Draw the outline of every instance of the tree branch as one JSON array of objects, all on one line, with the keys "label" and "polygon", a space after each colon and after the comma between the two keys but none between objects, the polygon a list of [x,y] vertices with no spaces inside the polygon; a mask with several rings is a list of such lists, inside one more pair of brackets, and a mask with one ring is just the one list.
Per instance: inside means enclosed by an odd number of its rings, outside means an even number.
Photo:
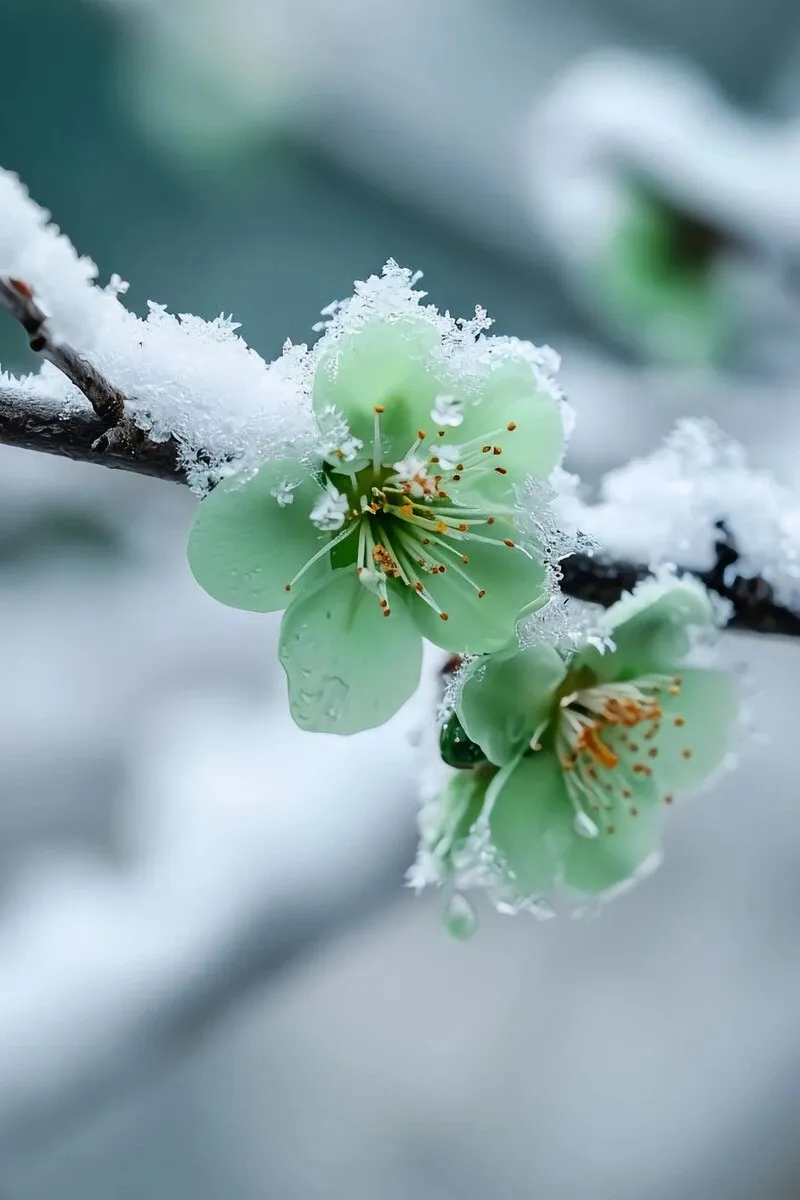
[{"label": "tree branch", "polygon": [[186,478],[177,461],[177,446],[174,441],[156,442],[144,437],[136,442],[120,439],[104,445],[102,440],[106,431],[102,421],[91,410],[63,413],[63,403],[37,397],[9,387],[0,388],[0,444],[52,454],[78,461],[92,462],[182,484]]},{"label": "tree branch", "polygon": [[[692,574],[707,586],[732,604],[733,612],[727,627],[755,633],[800,637],[800,615],[776,603],[772,589],[763,578],[734,576],[730,582],[726,581],[727,569],[737,561],[738,555],[729,541],[717,541],[716,546],[717,560],[710,570],[689,572],[680,567],[681,572]],[[623,561],[615,561],[576,553],[560,563],[563,574],[560,586],[567,595],[608,607],[651,573],[646,566]]]},{"label": "tree branch", "polygon": [[[31,347],[60,369],[90,402],[93,412],[72,411],[65,415],[62,404],[10,387],[0,388],[0,443],[100,464],[174,482],[186,483],[185,473],[179,464],[178,446],[174,439],[157,443],[135,425],[126,412],[126,397],[74,350],[49,338],[45,314],[36,302],[30,287],[21,280],[0,278],[0,306],[17,319],[29,335]],[[771,586],[762,578],[729,577],[738,555],[722,524],[720,540],[716,544],[716,562],[710,570],[693,573],[710,589],[731,602],[734,611],[728,627],[752,632],[800,637],[800,615],[776,603]],[[561,562],[563,591],[568,595],[608,607],[651,573],[645,565],[576,553]]]},{"label": "tree branch", "polygon": [[62,455],[73,459],[100,460],[106,465],[175,480],[181,479],[176,442],[156,443],[131,419],[126,410],[126,398],[89,362],[69,346],[54,340],[48,328],[46,314],[37,302],[30,286],[21,279],[0,277],[0,305],[22,325],[28,335],[31,349],[40,354],[65,375],[90,403],[95,416],[76,412],[62,418],[58,405],[26,396],[22,406],[20,396],[9,389],[0,393],[0,442]]}]

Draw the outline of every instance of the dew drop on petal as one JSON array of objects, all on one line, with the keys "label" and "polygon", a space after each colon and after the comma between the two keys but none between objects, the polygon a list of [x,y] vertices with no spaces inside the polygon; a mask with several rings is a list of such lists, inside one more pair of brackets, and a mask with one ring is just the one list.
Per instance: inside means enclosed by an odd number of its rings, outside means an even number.
[{"label": "dew drop on petal", "polygon": [[449,934],[458,940],[469,940],[477,930],[478,922],[477,915],[471,903],[461,893],[456,893],[451,897],[446,906],[444,914],[444,923]]}]

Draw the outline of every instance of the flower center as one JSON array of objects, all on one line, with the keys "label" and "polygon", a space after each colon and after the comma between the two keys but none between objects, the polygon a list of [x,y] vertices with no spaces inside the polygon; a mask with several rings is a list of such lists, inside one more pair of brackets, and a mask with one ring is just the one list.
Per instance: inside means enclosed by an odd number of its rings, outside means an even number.
[{"label": "flower center", "polygon": [[[359,470],[347,471],[347,462],[356,459],[363,443],[352,437],[344,422],[335,423],[334,443],[326,441],[322,495],[309,516],[316,527],[333,535],[286,586],[288,592],[316,560],[331,552],[335,566],[355,565],[361,584],[375,594],[386,618],[391,615],[391,590],[399,588],[410,589],[445,621],[450,617],[431,592],[430,579],[449,573],[455,585],[482,599],[492,587],[492,580],[476,577],[470,566],[469,543],[506,547],[513,552],[529,554],[511,538],[487,534],[499,517],[508,524],[515,514],[511,506],[487,502],[461,503],[458,491],[491,473],[507,474],[500,462],[503,451],[496,438],[515,432],[515,423],[454,447],[445,441],[447,429],[438,427],[435,442],[421,429],[401,460],[385,464],[381,421],[386,408],[377,404],[373,411],[374,428],[371,461]],[[459,403],[452,397],[438,397],[430,416],[443,424],[454,426],[461,421]]]},{"label": "flower center", "polygon": [[[614,832],[613,815],[620,803],[634,817],[639,813],[633,801],[636,783],[653,775],[653,762],[659,754],[657,742],[665,716],[660,699],[664,695],[676,696],[680,693],[681,677],[655,674],[627,682],[584,687],[564,695],[559,703],[555,732],[557,752],[560,758],[569,797],[575,813],[574,826],[577,833],[588,838],[597,837],[603,826],[607,835]],[[685,723],[680,714],[668,717],[678,728]],[[682,750],[684,757],[691,757],[691,749]],[[671,802],[672,796],[664,796],[665,802]]]}]

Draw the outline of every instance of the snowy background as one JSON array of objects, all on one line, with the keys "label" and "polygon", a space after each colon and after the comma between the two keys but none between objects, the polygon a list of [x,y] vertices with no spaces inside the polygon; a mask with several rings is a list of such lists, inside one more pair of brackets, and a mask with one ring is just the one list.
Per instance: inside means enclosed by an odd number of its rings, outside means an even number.
[{"label": "snowy background", "polygon": [[[0,454],[0,904],[0,1195],[10,1200],[167,1197],[318,1200],[673,1200],[697,1196],[777,1200],[798,1195],[800,819],[795,718],[800,646],[727,636],[724,655],[750,670],[755,721],[767,738],[748,743],[738,775],[672,814],[663,869],[595,921],[537,923],[483,913],[481,935],[465,946],[447,941],[436,897],[414,898],[401,885],[414,848],[413,751],[404,736],[409,718],[347,742],[301,735],[289,725],[274,650],[277,620],[219,608],[191,582],[182,554],[194,501],[185,489],[5,449]],[[589,478],[654,447],[679,416],[709,414],[746,445],[752,462],[792,485],[800,439],[797,276],[800,198],[800,24],[790,0],[585,0],[308,2],[299,16],[288,0],[7,0],[0,7],[0,163],[18,172],[79,248],[131,282],[130,305],[142,313],[150,296],[206,317],[233,311],[251,345],[272,357],[286,336],[305,340],[320,308],[391,257],[423,271],[432,300],[461,314],[485,304],[502,331],[556,345],[579,421],[569,465]],[[740,321],[729,355],[714,372],[652,360],[637,337],[612,336],[591,298],[573,284],[570,236],[541,201],[542,192],[580,200],[586,181],[574,161],[613,161],[618,148],[671,199],[745,245],[725,266]],[[21,331],[0,320],[0,363],[19,371],[30,366]]]}]

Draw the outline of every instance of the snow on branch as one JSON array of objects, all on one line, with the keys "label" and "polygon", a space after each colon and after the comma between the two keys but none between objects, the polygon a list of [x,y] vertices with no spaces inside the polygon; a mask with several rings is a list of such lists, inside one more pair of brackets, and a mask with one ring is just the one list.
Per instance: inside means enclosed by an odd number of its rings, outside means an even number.
[{"label": "snow on branch", "polygon": [[569,493],[562,497],[563,516],[602,547],[608,563],[576,556],[564,564],[564,589],[584,598],[610,605],[645,572],[634,564],[678,563],[734,604],[731,626],[752,630],[798,635],[800,626],[800,497],[766,472],[749,468],[743,448],[723,435],[710,420],[683,419],[655,453],[610,472],[602,481],[598,501],[591,505]]},{"label": "snow on branch", "polygon": [[[287,345],[281,358],[269,364],[239,338],[235,322],[222,315],[210,322],[189,314],[171,315],[163,306],[150,301],[148,318],[140,319],[120,302],[128,287],[115,275],[106,287],[98,286],[96,264],[78,254],[12,173],[0,171],[0,305],[23,326],[35,351],[45,360],[38,374],[19,379],[0,374],[0,443],[102,464],[188,485],[200,495],[227,473],[251,471],[286,448],[302,457],[310,429],[309,398],[298,384],[303,347]],[[607,475],[597,502],[589,505],[567,486],[560,499],[563,518],[603,548],[597,555],[575,552],[561,562],[564,592],[608,606],[659,563],[670,562],[697,575],[732,605],[731,626],[753,631],[800,635],[800,500],[766,474],[749,469],[742,449],[705,421],[683,421],[662,449]]]},{"label": "snow on branch", "polygon": [[[105,287],[98,286],[96,264],[78,255],[69,241],[50,221],[50,215],[33,202],[15,175],[0,171],[0,303],[24,325],[33,347],[47,359],[39,375],[25,381],[0,380],[0,389],[33,393],[64,418],[66,443],[75,444],[67,428],[74,418],[83,421],[94,412],[101,439],[94,452],[101,462],[108,450],[118,466],[123,453],[148,462],[148,474],[154,473],[152,443],[174,442],[172,457],[190,485],[200,493],[235,462],[237,471],[253,467],[275,452],[276,444],[301,441],[307,413],[279,364],[268,364],[236,334],[238,326],[223,314],[209,322],[190,314],[170,315],[163,306],[150,301],[148,318],[141,320],[120,302],[128,286],[115,275]],[[48,423],[45,449],[57,450]],[[19,440],[13,423],[8,440]],[[0,433],[6,440],[6,415]],[[165,478],[176,474],[165,467]]]}]

